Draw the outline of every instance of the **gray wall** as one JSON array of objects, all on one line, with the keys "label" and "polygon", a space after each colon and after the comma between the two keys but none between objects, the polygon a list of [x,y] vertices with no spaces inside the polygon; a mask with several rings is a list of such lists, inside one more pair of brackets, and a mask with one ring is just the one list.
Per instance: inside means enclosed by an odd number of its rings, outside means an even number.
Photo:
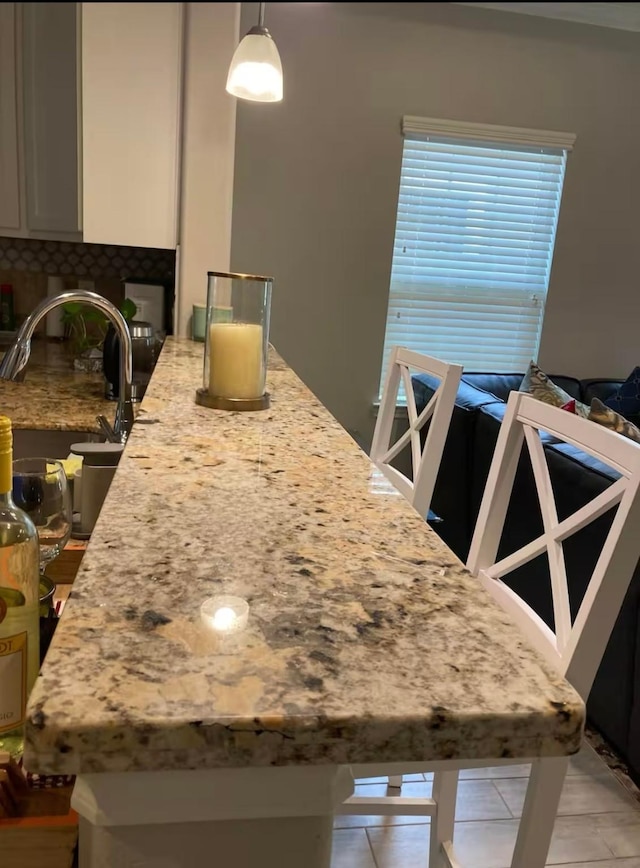
[{"label": "gray wall", "polygon": [[[268,3],[266,22],[279,47],[285,72],[285,100],[268,106],[238,102],[232,255],[234,269],[275,275],[272,340],[297,372],[347,429],[366,442],[372,428],[371,403],[377,391],[385,323],[402,147],[400,121],[403,114],[576,132],[577,145],[569,160],[539,361],[547,370],[582,376],[625,376],[640,360],[638,351],[640,243],[640,34],[446,4]],[[258,4],[243,4],[242,33],[255,21]]]}]

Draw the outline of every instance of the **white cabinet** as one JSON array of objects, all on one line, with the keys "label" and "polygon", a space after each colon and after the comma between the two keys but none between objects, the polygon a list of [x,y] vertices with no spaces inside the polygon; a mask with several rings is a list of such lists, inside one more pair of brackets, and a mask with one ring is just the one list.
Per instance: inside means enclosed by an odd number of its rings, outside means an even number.
[{"label": "white cabinet", "polygon": [[6,236],[80,240],[78,184],[78,152],[77,3],[0,3],[0,233]]},{"label": "white cabinet", "polygon": [[0,3],[0,233],[13,232],[20,230],[20,195],[18,179],[18,132],[17,119],[16,26],[15,3]]},{"label": "white cabinet", "polygon": [[175,248],[177,241],[181,82],[184,3],[82,3],[82,50],[83,238],[88,242],[168,248]]},{"label": "white cabinet", "polygon": [[64,232],[76,232],[80,229],[78,185],[79,166],[78,153],[78,11],[76,3],[22,3],[23,90],[26,221],[29,230]]},{"label": "white cabinet", "polygon": [[177,3],[0,3],[0,235],[146,247],[175,248],[177,244],[179,164],[180,157],[183,20],[185,4]]}]

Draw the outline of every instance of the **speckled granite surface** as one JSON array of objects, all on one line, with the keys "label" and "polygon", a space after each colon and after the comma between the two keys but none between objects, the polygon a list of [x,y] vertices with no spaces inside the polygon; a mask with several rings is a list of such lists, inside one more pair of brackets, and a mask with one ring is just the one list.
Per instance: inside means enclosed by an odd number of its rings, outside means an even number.
[{"label": "speckled granite surface", "polygon": [[[271,410],[235,415],[196,406],[193,392],[200,385],[202,345],[170,339],[166,344],[85,557],[72,594],[29,705],[26,764],[32,771],[77,773],[257,765],[417,760],[566,754],[579,749],[584,711],[582,701],[522,640],[518,631],[404,499],[377,493],[368,458],[293,373],[281,362],[270,369]],[[223,594],[240,595],[250,604],[246,631],[222,639],[200,623],[199,606],[206,597]]]},{"label": "speckled granite surface", "polygon": [[104,399],[104,377],[100,374],[87,374],[74,372],[68,355],[62,345],[42,340],[33,340],[32,351],[23,382],[19,383],[0,380],[0,411],[11,418],[15,429],[47,429],[89,431],[97,431],[96,415],[102,414],[111,419],[115,410],[115,404]]}]

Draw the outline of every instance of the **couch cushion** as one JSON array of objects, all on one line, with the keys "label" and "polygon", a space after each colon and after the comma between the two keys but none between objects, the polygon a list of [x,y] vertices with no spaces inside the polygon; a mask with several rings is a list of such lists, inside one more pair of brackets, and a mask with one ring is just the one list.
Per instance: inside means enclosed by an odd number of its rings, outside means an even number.
[{"label": "couch cushion", "polygon": [[[496,402],[483,406],[480,410],[481,414],[491,419],[496,428],[496,438],[497,436],[497,431],[501,424],[506,412],[507,404],[500,402]],[[558,442],[557,438],[545,431],[540,431],[540,439],[544,445]]]},{"label": "couch cushion", "polygon": [[464,372],[462,377],[462,381],[475,388],[490,394],[493,400],[501,400],[507,402],[510,391],[517,391],[522,380],[523,375],[518,373],[468,373]]},{"label": "couch cushion", "polygon": [[[492,394],[495,398],[507,402],[510,391],[519,391],[525,373],[500,373],[464,372],[461,380],[476,388]],[[582,400],[581,385],[578,379],[561,375],[552,375],[551,379],[574,399]]]},{"label": "couch cushion", "polygon": [[576,471],[587,468],[600,476],[603,480],[611,482],[615,481],[620,478],[621,474],[606,464],[587,453],[570,444],[562,442],[549,445],[549,449],[576,465]]},{"label": "couch cushion", "polygon": [[[474,410],[488,403],[494,403],[497,399],[495,395],[467,383],[463,379],[459,385],[455,405],[468,410]],[[418,411],[420,406],[424,407],[432,395],[439,382],[436,378],[428,374],[413,374],[412,383]]]},{"label": "couch cushion", "polygon": [[[586,404],[590,405],[593,397],[596,397],[606,403],[608,399],[619,389],[622,384],[620,380],[603,379],[586,379],[581,381],[581,398]],[[617,407],[612,407],[620,412]],[[622,415],[627,415],[623,412]]]},{"label": "couch cushion", "polygon": [[637,417],[640,413],[640,367],[635,367],[625,382],[612,394],[604,399],[601,398],[608,407],[626,418]]},{"label": "couch cushion", "polygon": [[570,395],[574,399],[578,401],[582,400],[581,395],[581,385],[579,380],[575,378],[562,375],[550,375],[550,379],[558,386]]}]

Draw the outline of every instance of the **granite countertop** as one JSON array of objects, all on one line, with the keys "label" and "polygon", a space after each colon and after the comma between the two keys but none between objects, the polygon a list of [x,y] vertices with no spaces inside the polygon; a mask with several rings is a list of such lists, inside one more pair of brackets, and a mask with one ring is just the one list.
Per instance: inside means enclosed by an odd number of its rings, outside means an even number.
[{"label": "granite countertop", "polygon": [[[251,414],[214,411],[195,405],[194,394],[201,381],[202,345],[171,338],[166,343],[41,673],[29,702],[25,764],[32,771],[73,773],[277,765],[565,755],[579,750],[585,707],[575,692],[525,642],[516,627],[405,500],[387,493],[369,459],[293,372],[274,355],[269,374],[272,408]],[[224,637],[205,627],[198,612],[205,597],[228,594],[246,599],[250,607],[246,630]]]},{"label": "granite countertop", "polygon": [[30,360],[25,371],[25,378],[23,382],[0,381],[0,411],[11,419],[14,429],[50,429],[78,431],[99,431],[95,416],[102,414],[110,418],[114,415],[115,404],[104,397],[105,380],[102,374],[77,373],[73,370],[70,357],[64,344],[43,340],[33,340]]}]

